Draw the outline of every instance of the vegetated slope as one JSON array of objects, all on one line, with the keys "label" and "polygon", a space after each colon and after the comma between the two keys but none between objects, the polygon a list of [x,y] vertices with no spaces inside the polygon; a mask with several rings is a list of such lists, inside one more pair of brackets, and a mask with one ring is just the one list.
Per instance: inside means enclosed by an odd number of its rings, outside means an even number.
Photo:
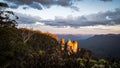
[{"label": "vegetated slope", "polygon": [[[27,36],[29,37],[27,42],[26,43],[31,46],[33,47],[31,48],[35,48],[36,51],[36,49],[39,50],[39,49],[46,50],[48,48],[57,46],[58,45],[58,41],[57,36],[56,36],[53,34],[46,32],[48,33],[42,33],[41,31],[37,30],[32,30],[24,28],[20,28],[19,31],[20,29],[20,34],[24,34],[24,35],[22,38],[23,42],[24,40],[24,36]],[[27,38],[26,37],[26,39],[27,39]]]},{"label": "vegetated slope", "polygon": [[[60,50],[60,46],[58,44],[57,37],[55,35],[48,33],[43,33],[39,31],[31,30],[33,29],[22,28],[18,29],[16,28],[2,27],[0,30],[0,62],[0,67],[11,67],[16,66],[16,68],[26,67],[25,68],[33,67],[37,68],[42,67],[50,67],[55,66],[59,67],[59,66],[63,67],[72,66],[72,67],[77,64],[78,64],[79,67],[80,65],[77,59],[78,58],[84,58],[88,59],[91,58],[91,51],[81,48],[79,48],[77,53],[75,54],[68,55],[66,51],[62,51]],[[72,63],[73,65],[70,64]],[[61,65],[62,64],[64,65]]]},{"label": "vegetated slope", "polygon": [[88,40],[79,40],[79,46],[82,47],[89,49],[98,57],[103,57],[107,58],[110,57],[108,58],[116,57],[120,57],[120,52],[119,54],[120,50],[120,34],[110,34],[106,35],[96,35],[92,37],[87,39]]},{"label": "vegetated slope", "polygon": [[[0,27],[0,67],[11,67],[16,66],[16,68],[23,67],[21,66],[28,67],[35,67],[36,64],[34,63],[43,63],[39,61],[40,58],[44,56],[44,55],[48,53],[48,55],[50,54],[46,51],[48,51],[50,48],[52,52],[52,48],[57,47],[55,46],[59,46],[58,45],[57,37],[55,35],[48,33],[43,33],[39,31],[36,31],[24,28],[19,29],[15,28],[7,27]],[[49,58],[43,57],[47,59]],[[42,61],[44,62],[43,59]]]}]

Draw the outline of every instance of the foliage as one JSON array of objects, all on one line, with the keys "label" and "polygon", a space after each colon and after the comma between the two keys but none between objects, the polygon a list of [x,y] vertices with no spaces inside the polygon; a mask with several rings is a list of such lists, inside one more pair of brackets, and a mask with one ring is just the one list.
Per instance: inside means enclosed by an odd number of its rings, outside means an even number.
[{"label": "foliage", "polygon": [[[21,34],[22,34],[21,31],[23,31],[23,30],[15,28],[5,27],[0,27],[0,56],[1,54],[0,59],[0,67],[9,67],[16,66],[17,68],[20,67],[24,67],[29,66],[27,67],[31,66],[31,67],[33,66],[34,68],[34,63],[38,63],[40,62],[35,60],[39,60],[41,56],[42,57],[43,57],[42,60],[50,57],[47,56],[51,56],[52,58],[53,52],[51,55],[50,51],[51,52],[53,51],[49,49],[52,49],[53,47],[55,48],[57,44],[58,46],[57,40],[56,40],[49,36],[45,34],[41,33],[37,33],[33,31],[27,30],[26,29],[26,34],[28,34],[28,32],[33,32],[34,36],[33,34],[30,39],[25,43],[20,39],[22,39]],[[31,63],[26,63],[29,61]],[[45,54],[46,56],[45,58],[44,56]],[[50,50],[49,51],[49,52],[46,51]]]},{"label": "foliage", "polygon": [[6,10],[5,8],[8,8],[8,5],[5,3],[1,3],[0,1],[0,27],[16,27],[17,26],[17,22],[14,20],[19,18],[11,11]]}]

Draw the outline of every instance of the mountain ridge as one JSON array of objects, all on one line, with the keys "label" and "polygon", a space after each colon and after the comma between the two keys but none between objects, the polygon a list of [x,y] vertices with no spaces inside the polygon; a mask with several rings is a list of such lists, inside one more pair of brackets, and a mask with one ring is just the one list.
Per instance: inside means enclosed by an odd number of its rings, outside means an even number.
[{"label": "mountain ridge", "polygon": [[80,47],[86,48],[91,50],[95,55],[104,58],[102,57],[107,58],[108,56],[111,57],[109,56],[116,57],[120,57],[119,52],[120,52],[119,48],[120,50],[120,34],[109,34],[105,35],[96,35],[87,39],[83,40],[78,40],[79,44],[79,48]]}]

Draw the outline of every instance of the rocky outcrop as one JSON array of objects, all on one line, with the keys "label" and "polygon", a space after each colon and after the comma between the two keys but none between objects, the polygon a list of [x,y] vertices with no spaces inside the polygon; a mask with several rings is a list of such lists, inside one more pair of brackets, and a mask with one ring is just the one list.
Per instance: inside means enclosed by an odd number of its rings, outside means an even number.
[{"label": "rocky outcrop", "polygon": [[75,41],[71,41],[69,38],[68,40],[65,44],[65,39],[63,37],[60,41],[61,52],[62,51],[66,51],[68,54],[69,55],[77,52],[78,48],[78,43],[75,39]]}]

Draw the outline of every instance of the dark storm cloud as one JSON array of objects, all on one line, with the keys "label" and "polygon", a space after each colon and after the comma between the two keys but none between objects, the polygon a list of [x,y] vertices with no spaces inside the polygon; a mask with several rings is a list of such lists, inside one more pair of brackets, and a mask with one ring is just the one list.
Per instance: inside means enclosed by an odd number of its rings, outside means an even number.
[{"label": "dark storm cloud", "polygon": [[[27,5],[33,8],[40,9],[42,9],[41,5],[42,6],[47,7],[48,8],[53,5],[61,5],[59,6],[74,8],[72,9],[78,10],[77,7],[73,7],[72,4],[76,1],[81,1],[79,0],[3,0],[9,2],[16,4],[15,6],[14,4],[14,7],[17,7],[23,5]],[[12,7],[13,7],[13,6],[12,6]]]},{"label": "dark storm cloud", "polygon": [[[7,4],[12,3],[16,5],[10,5],[11,8],[16,8],[22,5],[26,5],[31,7],[37,9],[41,10],[43,5],[45,7],[47,8],[51,7],[53,5],[57,5],[65,7],[68,7],[77,11],[80,10],[75,6],[73,6],[74,3],[79,1],[83,1],[81,0],[3,0],[8,2],[9,3]],[[105,1],[105,2],[109,1],[113,1],[111,0],[99,0],[101,1]]]},{"label": "dark storm cloud", "polygon": [[38,4],[40,3],[34,2],[29,6],[37,9],[42,9],[42,7]]}]

